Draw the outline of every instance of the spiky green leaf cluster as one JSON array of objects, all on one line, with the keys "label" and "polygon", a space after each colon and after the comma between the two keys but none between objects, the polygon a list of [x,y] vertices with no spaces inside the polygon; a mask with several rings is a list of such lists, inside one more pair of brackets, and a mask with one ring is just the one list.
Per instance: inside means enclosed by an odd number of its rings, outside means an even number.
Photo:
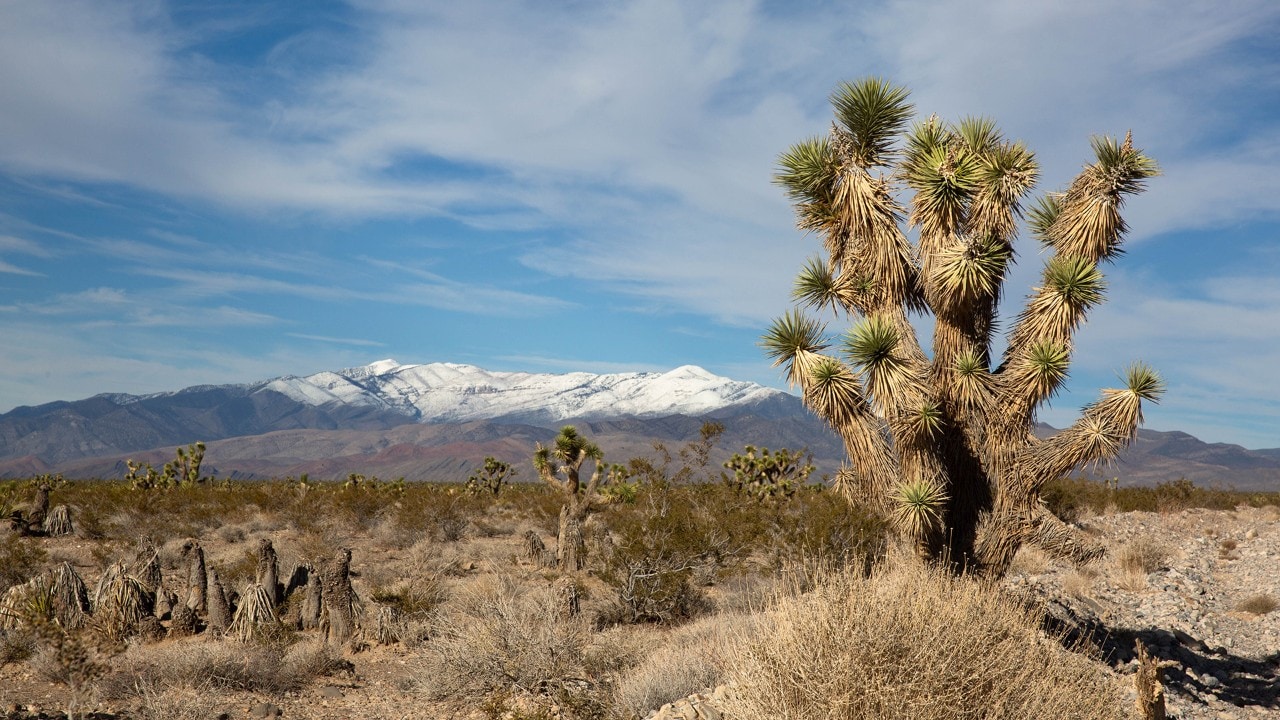
[{"label": "spiky green leaf cluster", "polygon": [[867,369],[893,361],[901,339],[898,329],[884,317],[872,316],[865,319],[853,327],[845,337],[844,348],[846,355],[856,364]]},{"label": "spiky green leaf cluster", "polygon": [[1145,363],[1137,362],[1128,367],[1125,372],[1125,384],[1129,391],[1141,399],[1156,403],[1166,390],[1165,382],[1157,371]]},{"label": "spiky green leaf cluster", "polygon": [[869,168],[886,164],[891,160],[893,144],[913,114],[913,107],[907,100],[910,91],[878,78],[870,78],[859,81],[840,83],[830,97],[839,128],[850,137],[853,156],[860,167]]},{"label": "spiky green leaf cluster", "polygon": [[893,502],[893,521],[899,531],[910,537],[920,538],[940,527],[943,521],[943,507],[949,498],[945,491],[924,480],[914,480],[901,483],[894,491]]}]

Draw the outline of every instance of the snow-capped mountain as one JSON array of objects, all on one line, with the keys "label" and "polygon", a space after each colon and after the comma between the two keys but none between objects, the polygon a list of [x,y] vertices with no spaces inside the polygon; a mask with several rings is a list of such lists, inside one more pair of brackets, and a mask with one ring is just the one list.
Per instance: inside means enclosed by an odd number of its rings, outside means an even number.
[{"label": "snow-capped mountain", "polygon": [[774,421],[808,416],[797,397],[755,384],[720,377],[691,365],[669,371],[596,375],[588,373],[548,374],[488,371],[474,366],[450,363],[406,364],[385,360],[361,367],[322,372],[304,377],[288,376],[241,385],[201,386],[147,395],[103,394],[83,400],[17,408],[0,416],[0,465],[17,463],[25,468],[56,467],[84,458],[106,457],[203,440],[211,441],[299,430],[379,432],[405,425],[434,425],[484,421],[554,428],[566,421],[645,420],[677,416],[689,418],[751,416]]},{"label": "snow-capped mountain", "polygon": [[401,365],[393,360],[383,360],[366,366],[299,377],[281,377],[262,384],[255,392],[275,391],[301,403],[319,407],[335,405],[360,406],[401,413],[420,422],[456,422],[500,418],[545,421],[631,417],[644,418],[683,415],[698,416],[714,414],[728,408],[794,402],[794,398],[776,390],[715,375],[690,364],[665,373],[645,372],[596,375],[590,373],[546,374],[490,371],[470,365],[443,363]]}]

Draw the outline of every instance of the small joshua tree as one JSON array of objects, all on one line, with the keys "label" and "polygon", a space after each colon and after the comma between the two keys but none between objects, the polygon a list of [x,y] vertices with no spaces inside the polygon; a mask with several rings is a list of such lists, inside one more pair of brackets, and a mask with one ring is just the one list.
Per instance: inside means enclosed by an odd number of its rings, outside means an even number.
[{"label": "small joshua tree", "polygon": [[507,463],[490,456],[485,456],[483,467],[476,470],[467,478],[466,487],[469,493],[476,494],[486,491],[497,497],[506,482],[517,474],[517,470]]},{"label": "small joshua tree", "polygon": [[[800,228],[820,235],[827,257],[812,260],[796,279],[795,296],[801,304],[849,316],[855,325],[838,343],[842,356],[824,353],[832,344],[822,323],[793,310],[775,321],[763,339],[767,352],[802,390],[805,403],[841,435],[851,464],[837,475],[837,485],[858,501],[894,521],[926,557],[992,575],[1002,575],[1020,545],[1034,542],[1052,555],[1083,561],[1099,556],[1103,549],[1051,516],[1038,499],[1043,485],[1083,463],[1110,460],[1132,440],[1142,419],[1141,404],[1161,396],[1164,383],[1152,369],[1139,363],[1128,370],[1124,389],[1106,389],[1074,425],[1043,441],[1031,434],[1037,408],[1057,392],[1066,379],[1076,331],[1105,292],[1100,263],[1119,256],[1126,226],[1120,215],[1121,203],[1159,172],[1156,163],[1126,139],[1094,138],[1095,162],[1086,166],[1064,192],[1048,194],[1027,212],[1031,233],[1052,253],[1021,314],[1012,322],[1002,354],[993,346],[999,304],[1026,195],[1040,174],[1033,154],[1023,144],[1006,140],[991,120],[970,118],[953,125],[932,117],[911,126],[900,149],[895,144],[914,112],[905,89],[871,79],[839,85],[831,98],[836,117],[828,135],[803,141],[781,155],[776,179],[794,204]],[[934,319],[932,354],[924,352],[909,315],[930,312]],[[913,244],[900,224],[903,219],[919,233]],[[908,207],[898,205],[907,190],[915,192]]]},{"label": "small joshua tree", "polygon": [[772,453],[769,449],[747,445],[744,453],[733,455],[723,466],[733,474],[724,476],[724,481],[738,493],[746,493],[758,501],[779,497],[790,497],[798,487],[804,483],[815,468],[811,461],[811,456],[805,456],[804,451],[794,452],[784,448]]},{"label": "small joshua tree", "polygon": [[208,480],[200,474],[205,451],[205,443],[197,442],[184,449],[179,446],[175,452],[175,459],[163,466],[162,470],[157,472],[150,463],[136,463],[131,459],[126,461],[127,472],[125,478],[132,488],[142,490],[167,489],[183,485],[193,485]]},{"label": "small joshua tree", "polygon": [[[587,516],[607,501],[598,491],[609,469],[604,462],[602,453],[598,446],[581,436],[573,426],[564,426],[550,447],[544,447],[539,442],[533,457],[533,463],[543,482],[561,494],[564,502],[560,512],[557,555],[557,565],[561,570],[576,571],[583,569],[585,561],[585,542],[583,524]],[[592,474],[584,483],[580,477],[581,466],[589,459],[595,462]]]}]

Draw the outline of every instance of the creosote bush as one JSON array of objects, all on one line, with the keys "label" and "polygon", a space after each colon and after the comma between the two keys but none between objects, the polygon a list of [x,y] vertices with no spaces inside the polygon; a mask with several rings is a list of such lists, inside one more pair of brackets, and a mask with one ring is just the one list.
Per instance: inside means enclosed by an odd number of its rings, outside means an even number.
[{"label": "creosote bush", "polygon": [[1046,484],[1041,494],[1047,508],[1058,517],[1068,522],[1074,522],[1090,514],[1139,511],[1154,512],[1166,512],[1191,508],[1203,508],[1217,510],[1231,510],[1242,505],[1257,507],[1280,504],[1280,492],[1239,491],[1217,485],[1208,487],[1200,486],[1183,479],[1158,484],[1152,487],[1120,487],[1119,480],[1102,481],[1081,477],[1057,479]]},{"label": "creosote bush", "polygon": [[419,680],[421,689],[432,699],[467,702],[481,700],[513,688],[529,693],[538,693],[565,679],[582,677],[583,650],[590,632],[584,619],[566,617],[560,612],[561,598],[549,585],[530,591],[504,576],[479,581],[459,592],[449,612],[440,615],[434,624],[431,641],[422,647]]},{"label": "creosote bush", "polygon": [[735,691],[726,708],[728,716],[744,718],[784,717],[793,720],[924,720],[1058,718],[1126,718],[1122,690],[1101,665],[1066,649],[1041,631],[1038,617],[983,582],[967,577],[952,577],[925,566],[899,562],[866,576],[844,571],[825,578],[813,592],[780,601],[768,618],[739,639],[726,662]]},{"label": "creosote bush", "polygon": [[1250,596],[1240,601],[1235,608],[1238,611],[1260,616],[1265,615],[1274,611],[1280,607],[1280,600],[1266,593],[1258,593]]}]

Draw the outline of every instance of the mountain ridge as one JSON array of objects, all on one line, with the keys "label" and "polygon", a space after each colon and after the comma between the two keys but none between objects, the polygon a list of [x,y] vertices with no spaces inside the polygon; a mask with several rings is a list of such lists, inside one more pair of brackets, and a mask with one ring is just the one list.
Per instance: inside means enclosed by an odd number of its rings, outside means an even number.
[{"label": "mountain ridge", "polygon": [[[126,457],[159,464],[173,457],[173,448],[200,440],[207,443],[206,468],[222,476],[260,478],[307,473],[315,477],[340,477],[353,472],[390,477],[459,480],[486,455],[526,465],[534,443],[548,441],[562,424],[577,424],[601,445],[613,463],[652,453],[655,442],[674,450],[696,436],[704,420],[721,420],[726,426],[714,466],[747,444],[811,449],[820,474],[833,473],[845,460],[840,440],[793,395],[756,384],[722,377],[690,364],[664,372],[558,374],[494,371],[459,363],[404,364],[388,359],[353,368],[229,385],[198,385],[174,391],[141,395],[103,393],[81,400],[20,407],[0,415],[0,478],[57,472],[73,477],[120,477]],[[1252,450],[1224,443],[1205,443],[1184,432],[1141,429],[1137,439],[1112,465],[1078,471],[1096,477],[1121,477],[1124,484],[1154,484],[1184,477],[1200,484],[1232,485],[1242,489],[1280,489],[1280,449]],[[1037,434],[1051,434],[1053,429],[1041,425]]]}]

